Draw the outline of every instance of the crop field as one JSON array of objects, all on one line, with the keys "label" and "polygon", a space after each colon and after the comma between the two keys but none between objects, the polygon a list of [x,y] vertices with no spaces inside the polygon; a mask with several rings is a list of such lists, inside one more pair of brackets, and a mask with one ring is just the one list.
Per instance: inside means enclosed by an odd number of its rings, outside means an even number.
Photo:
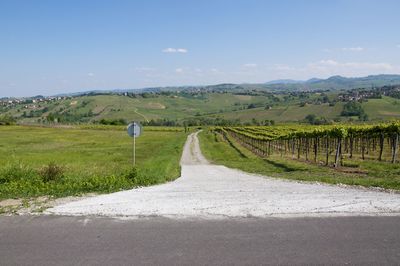
[{"label": "crop field", "polygon": [[180,176],[179,162],[182,150],[187,135],[181,128],[144,128],[144,134],[136,139],[136,156],[137,168],[132,167],[132,140],[121,126],[83,126],[60,128],[53,128],[18,126],[2,126],[0,130],[0,199],[8,198],[29,197],[44,195],[62,196],[73,195],[90,192],[109,192],[132,188],[137,186],[148,185],[170,181]]},{"label": "crop field", "polygon": [[388,160],[396,164],[399,147],[400,123],[396,122],[382,124],[372,125],[346,125],[310,126],[304,125],[252,127],[217,127],[214,129],[225,136],[229,135],[258,155],[268,156],[274,153],[284,155],[291,154],[292,158],[297,157],[297,160],[304,156],[306,161],[312,160],[317,163],[323,158],[325,165],[329,165],[329,158],[334,154],[334,166],[343,165],[343,158],[350,160],[358,156],[363,160],[372,159],[376,159],[380,161]]},{"label": "crop field", "polygon": [[258,127],[215,127],[200,135],[204,153],[209,160],[246,171],[268,175],[299,180],[318,181],[333,183],[341,183],[353,185],[371,186],[395,189],[400,189],[400,165],[398,158],[400,128],[399,123],[394,122],[389,124],[354,126],[350,125],[334,126],[309,126],[301,125]]}]

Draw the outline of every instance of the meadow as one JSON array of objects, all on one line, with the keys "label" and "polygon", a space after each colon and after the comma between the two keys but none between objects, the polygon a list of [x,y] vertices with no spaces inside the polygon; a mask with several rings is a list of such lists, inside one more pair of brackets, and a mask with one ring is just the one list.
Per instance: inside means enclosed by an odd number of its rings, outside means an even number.
[{"label": "meadow", "polygon": [[187,134],[181,128],[144,128],[144,134],[136,139],[136,168],[132,164],[132,140],[127,134],[123,127],[89,126],[51,128],[27,126],[1,126],[0,131],[0,199],[35,197],[45,195],[60,197],[91,192],[111,192],[170,181],[180,176],[180,170],[179,161]]}]

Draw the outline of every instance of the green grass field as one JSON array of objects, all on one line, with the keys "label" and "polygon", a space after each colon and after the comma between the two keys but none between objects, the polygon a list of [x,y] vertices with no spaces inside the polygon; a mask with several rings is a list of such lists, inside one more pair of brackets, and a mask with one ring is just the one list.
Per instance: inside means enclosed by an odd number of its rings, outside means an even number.
[{"label": "green grass field", "polygon": [[243,147],[232,139],[231,144],[224,140],[220,135],[205,130],[199,134],[200,140],[200,145],[203,153],[207,159],[215,163],[242,170],[247,172],[260,174],[275,177],[295,180],[324,182],[334,184],[339,184],[358,185],[368,187],[379,187],[387,189],[391,189],[400,190],[400,164],[393,164],[385,162],[371,161],[365,161],[347,162],[348,167],[337,170],[324,166],[320,166],[302,161],[294,160],[277,155],[266,158],[262,158],[255,155]]},{"label": "green grass field", "polygon": [[[95,127],[91,129],[79,128],[49,128],[18,126],[2,126],[0,130],[0,199],[24,197],[34,197],[42,195],[64,196],[73,195],[89,192],[109,192],[132,188],[136,186],[160,183],[172,180],[180,176],[179,160],[187,134],[182,131],[165,131],[160,128],[145,128],[143,135],[137,138],[136,149],[137,174],[132,169],[132,140],[121,127],[103,127],[101,131]],[[45,181],[40,173],[51,161],[63,169],[63,174],[52,181]]]}]

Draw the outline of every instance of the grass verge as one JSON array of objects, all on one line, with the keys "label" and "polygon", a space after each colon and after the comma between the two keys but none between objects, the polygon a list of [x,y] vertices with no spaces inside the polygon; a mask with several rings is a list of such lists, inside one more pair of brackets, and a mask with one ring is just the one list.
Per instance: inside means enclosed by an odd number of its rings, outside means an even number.
[{"label": "grass verge", "polygon": [[107,193],[132,188],[138,186],[146,186],[173,180],[180,176],[180,169],[179,162],[187,133],[176,131],[145,131],[136,141],[136,156],[137,167],[132,170],[132,140],[125,131],[117,130],[104,130],[73,128],[51,128],[11,126],[0,127],[0,199],[17,198],[27,198],[48,195],[58,197],[76,195],[92,192]]},{"label": "grass verge", "polygon": [[400,190],[400,164],[391,164],[386,162],[370,161],[352,161],[350,167],[343,168],[339,171],[331,168],[301,161],[294,160],[276,155],[266,158],[262,158],[255,155],[232,139],[229,139],[230,143],[219,135],[204,129],[204,131],[199,134],[201,150],[207,159],[217,164],[221,164],[231,168],[239,169],[247,172],[260,174],[274,177],[306,181],[315,181],[333,184],[339,184],[358,185],[368,187],[378,187],[388,189]]}]

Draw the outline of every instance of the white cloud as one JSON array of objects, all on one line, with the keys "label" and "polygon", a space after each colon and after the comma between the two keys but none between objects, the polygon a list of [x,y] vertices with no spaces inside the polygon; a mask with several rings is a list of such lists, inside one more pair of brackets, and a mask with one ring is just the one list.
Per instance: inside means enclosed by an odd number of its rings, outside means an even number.
[{"label": "white cloud", "polygon": [[176,68],[175,71],[177,73],[182,73],[185,71],[181,68]]},{"label": "white cloud", "polygon": [[247,63],[243,65],[243,67],[248,68],[254,68],[258,66],[257,64],[253,63]]},{"label": "white cloud", "polygon": [[212,68],[210,69],[211,73],[216,74],[222,73],[216,68]]},{"label": "white cloud", "polygon": [[349,47],[345,48],[342,48],[343,51],[358,52],[360,52],[364,50],[364,48],[362,47]]},{"label": "white cloud", "polygon": [[156,68],[150,67],[137,67],[136,66],[135,71],[140,72],[152,72],[156,70]]},{"label": "white cloud", "polygon": [[328,53],[332,52],[332,49],[326,48],[325,47],[322,51],[326,53]]},{"label": "white cloud", "polygon": [[94,76],[94,73],[87,73],[87,76],[92,77]]},{"label": "white cloud", "polygon": [[398,73],[400,70],[400,68],[389,63],[381,62],[376,63],[366,62],[341,62],[330,59],[309,63],[305,68],[297,70],[303,73],[303,75],[312,76],[316,76],[325,77],[334,75],[355,76],[364,76],[374,74],[385,74]]},{"label": "white cloud", "polygon": [[395,47],[400,48],[400,44],[399,44]]},{"label": "white cloud", "polygon": [[309,64],[309,66],[314,67],[329,67],[354,69],[371,70],[375,70],[373,69],[380,70],[391,70],[395,68],[390,64],[388,63],[379,63],[359,62],[345,62],[341,63],[331,59],[327,59],[329,60],[322,60],[318,62]]},{"label": "white cloud", "polygon": [[272,66],[272,70],[283,71],[295,70],[294,69],[294,68],[287,65],[279,64],[275,65],[273,68]]},{"label": "white cloud", "polygon": [[186,53],[189,51],[185,48],[166,48],[162,50],[162,52],[167,53]]},{"label": "white cloud", "polygon": [[370,62],[348,61],[340,61],[332,59],[325,59],[306,64],[302,66],[275,65],[268,68],[267,74],[274,79],[282,78],[303,79],[307,79],[313,77],[325,78],[336,75],[340,75],[350,77],[365,76],[375,74],[387,74],[400,73],[400,66],[391,64],[386,62]]}]

